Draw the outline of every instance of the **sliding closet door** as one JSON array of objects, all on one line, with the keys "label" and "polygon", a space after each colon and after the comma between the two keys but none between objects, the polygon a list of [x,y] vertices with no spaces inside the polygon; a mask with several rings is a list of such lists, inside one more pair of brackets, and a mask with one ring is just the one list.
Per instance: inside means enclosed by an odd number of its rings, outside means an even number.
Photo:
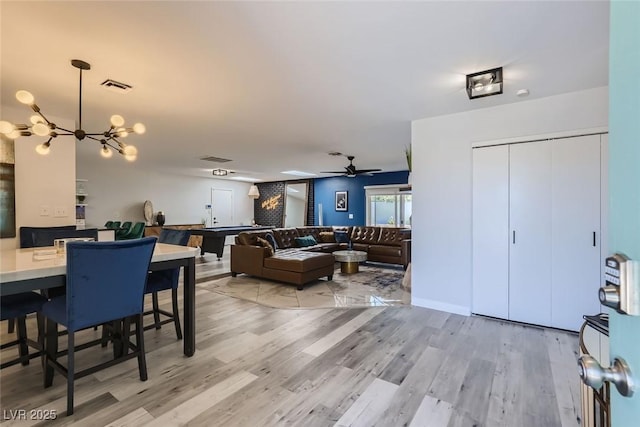
[{"label": "sliding closet door", "polygon": [[510,237],[509,306],[509,319],[524,322],[542,325],[550,325],[551,319],[551,143],[547,141],[510,145]]},{"label": "sliding closet door", "polygon": [[552,144],[552,271],[552,326],[559,328],[577,331],[583,321],[582,315],[599,313],[600,307],[597,296],[599,287],[601,238],[600,229],[600,135],[587,136],[554,140]]},{"label": "sliding closet door", "polygon": [[473,287],[472,313],[508,319],[509,266],[509,146],[501,146],[478,148],[473,149]]}]

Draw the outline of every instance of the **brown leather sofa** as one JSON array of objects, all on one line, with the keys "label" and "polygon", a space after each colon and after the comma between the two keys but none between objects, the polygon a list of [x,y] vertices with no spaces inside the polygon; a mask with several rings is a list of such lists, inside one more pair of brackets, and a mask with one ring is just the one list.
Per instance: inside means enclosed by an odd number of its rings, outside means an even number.
[{"label": "brown leather sofa", "polygon": [[[305,284],[325,276],[332,281],[335,261],[331,253],[337,250],[346,249],[351,245],[353,249],[367,252],[370,261],[404,265],[405,269],[410,261],[411,234],[409,229],[385,227],[359,226],[355,227],[328,227],[310,226],[304,227],[241,232],[235,239],[236,244],[231,246],[231,272],[233,277],[241,273],[297,285],[298,290],[302,290]],[[271,250],[263,245],[257,238],[266,239],[267,234],[272,234],[278,247],[271,256]],[[318,244],[305,247],[296,247],[296,238],[312,235]],[[351,243],[339,243],[331,238],[334,231],[346,231]]]}]

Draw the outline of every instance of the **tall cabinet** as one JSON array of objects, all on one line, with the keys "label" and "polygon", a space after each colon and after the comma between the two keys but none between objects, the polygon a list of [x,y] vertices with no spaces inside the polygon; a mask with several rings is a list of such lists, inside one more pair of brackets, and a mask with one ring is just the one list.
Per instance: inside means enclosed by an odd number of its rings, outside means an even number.
[{"label": "tall cabinet", "polygon": [[474,313],[523,322],[577,331],[582,323],[582,315],[598,313],[600,309],[596,295],[600,285],[601,251],[601,134],[473,148],[473,300],[472,309]]}]

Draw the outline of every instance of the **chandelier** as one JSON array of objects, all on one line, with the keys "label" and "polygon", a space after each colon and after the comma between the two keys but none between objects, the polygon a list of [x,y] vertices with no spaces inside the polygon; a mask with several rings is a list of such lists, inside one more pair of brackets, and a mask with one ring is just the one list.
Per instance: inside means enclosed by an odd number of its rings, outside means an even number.
[{"label": "chandelier", "polygon": [[100,154],[107,159],[112,156],[113,149],[129,161],[134,161],[137,157],[137,148],[132,145],[125,144],[118,139],[127,137],[130,133],[143,134],[147,128],[141,123],[136,123],[130,128],[124,127],[124,118],[117,114],[111,116],[109,129],[103,132],[95,133],[89,133],[82,129],[82,70],[90,70],[90,64],[81,60],[75,59],[71,61],[71,65],[80,70],[79,83],[79,109],[77,129],[71,130],[60,127],[48,120],[35,102],[34,96],[26,90],[20,90],[15,94],[18,101],[29,106],[36,114],[30,117],[31,125],[23,124],[13,124],[7,121],[0,121],[0,133],[4,134],[11,139],[15,139],[21,136],[28,136],[35,135],[49,138],[46,142],[36,147],[36,151],[42,155],[49,154],[51,141],[59,136],[74,136],[78,141],[86,138],[97,141],[101,144]]}]

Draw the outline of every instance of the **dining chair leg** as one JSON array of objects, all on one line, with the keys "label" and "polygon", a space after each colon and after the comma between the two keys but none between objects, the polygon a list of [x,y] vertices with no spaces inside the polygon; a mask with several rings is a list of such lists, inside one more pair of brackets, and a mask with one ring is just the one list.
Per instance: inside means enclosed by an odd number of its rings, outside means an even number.
[{"label": "dining chair leg", "polygon": [[107,347],[109,340],[110,337],[109,332],[109,328],[108,324],[103,324],[102,327],[101,346],[103,348]]},{"label": "dining chair leg", "polygon": [[74,410],[74,374],[75,370],[74,349],[75,344],[74,339],[75,333],[70,331],[68,335],[67,380],[67,416],[72,415]]},{"label": "dining chair leg", "polygon": [[178,290],[173,287],[172,292],[173,319],[176,331],[177,339],[180,340],[183,338],[182,333],[179,315],[178,304]]},{"label": "dining chair leg", "polygon": [[37,312],[36,314],[37,328],[38,332],[37,341],[41,357],[41,363],[43,370],[45,366],[44,363],[45,360],[43,356],[45,355],[45,319],[41,312]]},{"label": "dining chair leg", "polygon": [[57,330],[58,328],[57,323],[50,319],[46,319],[46,334],[45,339],[46,353],[44,356],[44,387],[47,388],[51,386],[53,382],[54,370],[53,366],[50,365],[49,360],[55,361],[57,357],[58,345],[58,335]]},{"label": "dining chair leg", "polygon": [[23,366],[29,365],[29,354],[28,345],[26,339],[27,335],[26,326],[26,316],[21,316],[16,319],[17,327],[17,337],[19,348],[19,358]]},{"label": "dining chair leg", "polygon": [[7,331],[9,334],[14,333],[15,329],[15,319],[8,319],[8,331]]},{"label": "dining chair leg", "polygon": [[136,343],[138,354],[138,360],[140,379],[141,381],[145,381],[148,379],[146,361],[144,341],[143,316],[144,315],[140,314],[135,316],[136,330]]},{"label": "dining chair leg", "polygon": [[122,320],[117,320],[113,322],[112,338],[113,344],[113,355],[115,359],[123,355],[123,351],[122,328]]},{"label": "dining chair leg", "polygon": [[161,328],[160,322],[159,305],[158,300],[158,296],[157,292],[153,292],[152,295],[153,317],[154,317],[155,329],[157,330]]}]

